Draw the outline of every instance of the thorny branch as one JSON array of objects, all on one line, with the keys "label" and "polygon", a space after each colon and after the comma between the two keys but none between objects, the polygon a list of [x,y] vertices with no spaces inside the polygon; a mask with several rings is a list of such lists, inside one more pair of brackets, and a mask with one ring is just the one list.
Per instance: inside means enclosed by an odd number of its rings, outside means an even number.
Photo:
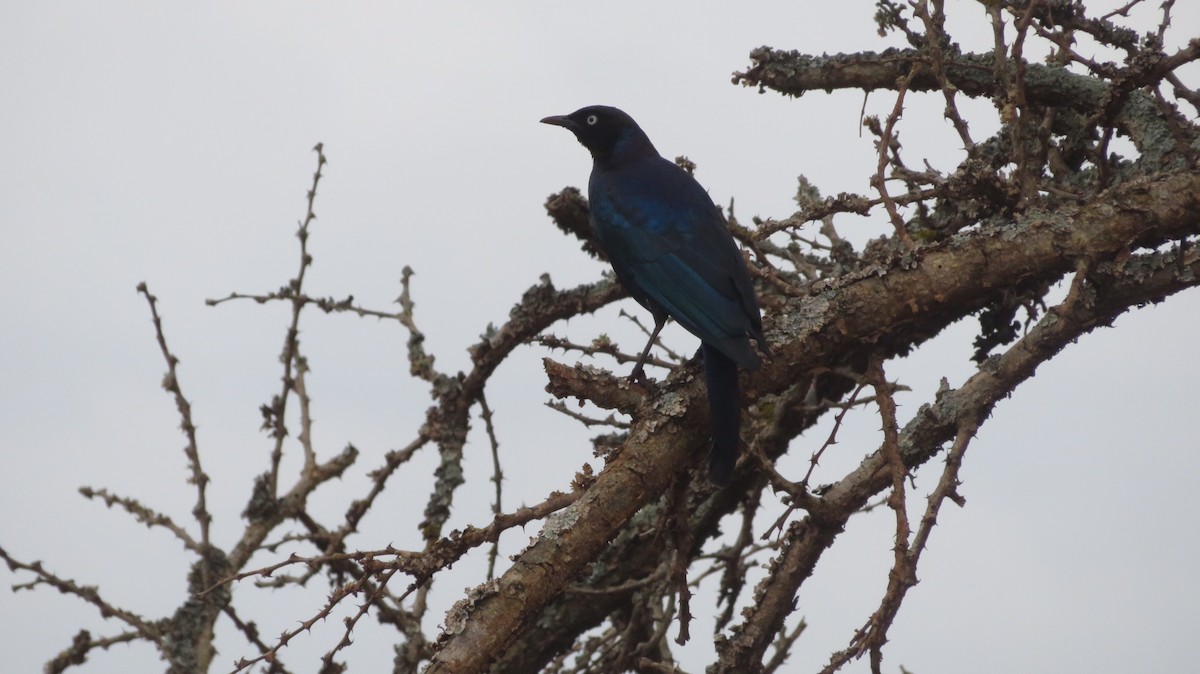
[{"label": "thorny branch", "polygon": [[[206,489],[210,479],[202,469],[196,437],[196,427],[192,420],[191,406],[180,387],[177,369],[179,361],[172,353],[167,344],[162,325],[157,309],[157,298],[150,293],[144,281],[138,285],[137,289],[146,299],[151,312],[157,342],[168,368],[162,384],[163,388],[173,395],[180,417],[180,428],[183,432],[187,441],[184,450],[191,474],[188,481],[196,487],[197,497],[192,513],[200,528],[200,539],[198,543],[194,542],[180,529],[172,529],[193,551],[201,552],[210,545],[210,532],[211,517],[207,505]],[[202,573],[207,573],[207,569],[202,566]]]},{"label": "thorny branch", "polygon": [[[733,81],[790,96],[837,89],[892,92],[879,115],[862,113],[875,142],[876,162],[864,170],[875,196],[844,193],[826,197],[801,177],[793,214],[744,227],[729,208],[729,229],[748,250],[775,358],[743,381],[747,453],[730,488],[718,491],[690,472],[709,443],[702,378],[696,363],[663,347],[664,382],[632,383],[598,366],[543,361],[553,408],[586,426],[610,426],[591,443],[606,467],[597,475],[584,463],[567,493],[547,490],[510,513],[502,510],[501,437],[484,393],[493,373],[516,349],[528,345],[620,365],[633,360],[605,336],[572,337],[561,321],[592,312],[625,296],[612,279],[561,291],[545,275],[524,294],[500,326],[487,325],[464,372],[440,371],[417,321],[412,268],[403,268],[395,310],[362,307],[351,297],[318,296],[305,288],[317,189],[327,162],[321,144],[300,227],[299,269],[281,289],[260,293],[233,293],[210,304],[247,300],[288,305],[279,392],[261,409],[271,448],[245,510],[245,528],[232,547],[222,550],[210,540],[210,495],[191,405],[183,393],[153,295],[142,284],[167,370],[163,383],[180,413],[197,530],[130,497],[85,487],[81,492],[175,536],[196,559],[189,575],[189,594],[173,616],[143,618],[92,588],[0,551],[10,570],[33,577],[16,589],[52,587],[89,603],[123,630],[105,638],[82,632],[46,668],[62,672],[115,643],[149,642],[176,672],[209,670],[216,622],[225,615],[254,651],[234,666],[286,673],[281,658],[289,643],[343,607],[349,616],[322,659],[322,672],[344,671],[336,660],[369,614],[396,629],[394,671],[442,673],[535,671],[587,674],[680,671],[671,643],[691,640],[692,612],[707,583],[719,583],[715,672],[781,671],[808,623],[795,617],[797,593],[851,515],[886,504],[895,518],[895,548],[878,606],[844,647],[831,654],[826,673],[866,654],[873,672],[881,672],[890,627],[918,577],[918,565],[946,500],[964,506],[958,475],[967,447],[993,407],[1072,341],[1135,307],[1199,284],[1200,130],[1178,105],[1200,110],[1200,97],[1182,68],[1200,59],[1200,39],[1170,49],[1172,0],[1161,3],[1161,21],[1143,36],[1119,23],[1139,0],[1097,18],[1080,5],[1049,0],[985,3],[990,44],[970,53],[949,34],[943,0],[879,1],[876,20],[881,33],[896,32],[909,45],[901,49],[817,57],[764,47],[751,52],[752,65]],[[360,454],[352,445],[331,456],[314,441],[308,360],[300,345],[302,314],[308,308],[375,319],[404,331],[409,375],[428,385],[431,404],[408,444],[382,454],[362,489],[328,522],[307,507],[314,490],[349,471]],[[886,364],[971,314],[980,317],[979,367],[961,387],[944,389],[905,421],[896,396],[908,387],[885,380]],[[415,549],[375,545],[356,551],[349,542],[402,474],[411,481],[415,456],[438,452]],[[272,639],[234,607],[232,587],[255,578],[255,592],[304,585],[317,578],[330,584],[324,602]],[[928,93],[943,101],[944,131],[962,147],[952,167],[909,161],[900,140],[905,102]],[[444,533],[466,475],[468,430],[476,416],[483,421],[491,463],[491,509],[481,525]],[[812,486],[849,410],[877,407],[882,426],[878,445],[855,470]],[[487,545],[488,574],[440,619],[432,615],[431,589],[447,568]],[[598,258],[604,254],[590,234],[586,199],[569,187],[545,203],[555,225]],[[909,520],[913,470],[941,454],[945,463],[918,522]],[[504,562],[498,544],[503,533],[535,522],[541,527],[526,549]],[[991,101],[996,124],[981,124],[958,109],[965,97]],[[837,231],[849,221],[880,233],[861,252]],[[567,398],[628,415],[629,423],[572,411]],[[823,444],[803,434],[827,414],[834,424]],[[1070,280],[1065,301],[1046,309],[1048,289]],[[1113,140],[1129,137],[1137,156],[1117,157]],[[790,452],[809,459],[793,473],[779,458]],[[299,451],[297,475],[285,474],[287,451]],[[756,588],[746,580],[751,569],[765,570]],[[285,419],[299,419],[293,446]],[[984,139],[972,127],[999,129]],[[719,536],[732,523],[733,540]]]}]

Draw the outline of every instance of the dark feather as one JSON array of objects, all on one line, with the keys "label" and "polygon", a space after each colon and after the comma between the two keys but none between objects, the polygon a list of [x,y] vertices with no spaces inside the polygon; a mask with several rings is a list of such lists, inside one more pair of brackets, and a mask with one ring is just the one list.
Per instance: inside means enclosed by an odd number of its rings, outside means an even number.
[{"label": "dark feather", "polygon": [[[626,113],[612,107],[590,106],[569,115],[541,120],[570,129],[593,156],[594,163],[589,185],[590,218],[598,244],[603,248],[621,283],[635,300],[652,312],[658,329],[668,316],[702,340],[713,437],[710,477],[722,486],[730,481],[739,450],[741,401],[737,367],[753,370],[762,364],[750,339],[767,349],[754,290],[744,260],[726,226],[725,218],[701,185],[686,171],[660,156],[643,131]],[[634,374],[640,373],[640,358]]]}]

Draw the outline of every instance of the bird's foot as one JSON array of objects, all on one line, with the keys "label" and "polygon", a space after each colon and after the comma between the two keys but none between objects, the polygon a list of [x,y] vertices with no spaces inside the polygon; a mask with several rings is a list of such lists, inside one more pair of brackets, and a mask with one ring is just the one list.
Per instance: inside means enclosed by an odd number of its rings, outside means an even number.
[{"label": "bird's foot", "polygon": [[628,381],[635,383],[646,385],[650,383],[649,379],[646,377],[643,366],[639,363],[633,370],[628,377]]}]

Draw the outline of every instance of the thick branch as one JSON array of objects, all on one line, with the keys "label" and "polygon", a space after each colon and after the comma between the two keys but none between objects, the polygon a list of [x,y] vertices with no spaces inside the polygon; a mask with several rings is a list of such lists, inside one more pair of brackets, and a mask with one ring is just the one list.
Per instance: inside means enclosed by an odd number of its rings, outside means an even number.
[{"label": "thick branch", "polygon": [[[880,53],[868,52],[827,56],[811,56],[800,52],[761,47],[750,52],[751,68],[732,74],[734,83],[797,97],[809,91],[852,89],[868,92],[879,89],[896,90],[900,82],[911,76],[907,89],[914,91],[937,91],[943,88],[928,56],[916,49],[891,49]],[[1023,75],[1024,93],[1027,101],[1037,105],[1069,108],[1086,115],[1098,115],[1115,98],[1113,85],[1095,77],[1075,74],[1060,66],[1025,63]],[[1151,96],[1142,91],[1133,91],[1121,99],[1124,104],[1113,118],[1117,127],[1129,135],[1142,153],[1157,158],[1165,157],[1177,147],[1163,115]],[[945,58],[941,65],[947,81],[958,91],[970,97],[990,97],[995,91],[995,56],[991,54],[963,54]],[[1156,161],[1151,166],[1162,168]]]},{"label": "thick branch", "polygon": [[[777,365],[765,368],[747,380],[747,399],[784,390],[818,366],[835,364],[853,356],[866,344],[877,344],[892,352],[906,349],[979,307],[993,293],[1028,278],[1056,278],[1071,270],[1077,259],[1103,259],[1129,249],[1135,242],[1150,244],[1200,232],[1200,174],[1183,173],[1125,184],[1075,212],[1031,213],[1008,227],[960,234],[942,245],[907,256],[888,267],[876,266],[850,279],[822,284],[774,320],[770,335]],[[483,671],[600,552],[639,509],[664,492],[677,466],[696,460],[708,444],[707,412],[701,378],[693,365],[674,372],[645,406],[630,431],[626,444],[580,501],[560,514],[502,577],[442,634],[429,674]],[[816,546],[811,564],[836,533],[838,527],[805,522],[793,536],[810,537]],[[825,498],[835,504],[850,498],[843,487]],[[853,483],[874,485],[860,477]],[[791,607],[791,595],[782,603]],[[884,487],[890,478],[883,471]]]},{"label": "thick branch", "polygon": [[[936,455],[962,428],[973,429],[989,416],[994,406],[1067,345],[1098,326],[1106,325],[1130,308],[1200,284],[1200,259],[1194,251],[1186,253],[1153,254],[1132,260],[1119,268],[1109,262],[1087,279],[1079,279],[1066,302],[1050,311],[1034,328],[1003,355],[990,358],[961,388],[942,394],[933,406],[924,406],[904,428],[898,443],[907,466],[916,467]],[[745,672],[757,663],[793,608],[794,595],[850,516],[893,482],[887,454],[882,447],[827,492],[823,500],[829,507],[820,518],[810,516],[792,526],[787,547],[761,585],[744,624],[737,629],[721,659],[720,672]]]}]

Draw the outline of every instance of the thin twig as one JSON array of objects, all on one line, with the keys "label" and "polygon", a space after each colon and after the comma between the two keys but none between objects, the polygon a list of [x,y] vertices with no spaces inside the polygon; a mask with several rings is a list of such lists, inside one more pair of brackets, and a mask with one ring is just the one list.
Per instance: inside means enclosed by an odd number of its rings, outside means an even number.
[{"label": "thin twig", "polygon": [[134,629],[138,636],[155,644],[162,650],[166,649],[166,638],[157,625],[134,613],[120,608],[102,597],[98,589],[93,586],[82,586],[70,579],[66,579],[46,570],[40,561],[29,563],[22,562],[10,556],[4,548],[0,547],[0,560],[4,560],[11,571],[27,571],[35,575],[35,581],[13,585],[13,591],[30,590],[39,585],[47,585],[56,589],[62,593],[76,596],[95,607],[103,618],[114,617]]},{"label": "thin twig", "polygon": [[876,171],[871,180],[871,184],[879,194],[896,234],[906,248],[910,250],[916,246],[907,232],[907,228],[899,212],[896,201],[887,190],[885,171],[890,162],[895,160],[898,143],[895,138],[895,126],[902,114],[905,95],[919,71],[918,65],[914,63],[905,77],[897,81],[896,99],[892,110],[885,122],[878,140],[878,155]]},{"label": "thin twig", "polygon": [[[495,486],[495,495],[492,509],[493,515],[499,516],[502,512],[502,489],[503,473],[500,462],[498,445],[498,441],[494,430],[492,412],[488,405],[485,395],[482,391],[479,396],[480,410],[480,415],[484,422],[490,446],[493,465],[493,475],[491,479]],[[488,555],[488,566],[487,579],[491,581],[494,577],[499,545],[497,540],[493,542]]]},{"label": "thin twig", "polygon": [[[137,289],[146,299],[150,309],[157,342],[168,369],[162,385],[174,398],[180,417],[180,428],[183,432],[187,441],[184,450],[190,470],[189,482],[196,487],[197,497],[192,513],[200,527],[200,536],[199,547],[192,543],[188,548],[198,552],[209,549],[210,541],[209,531],[212,518],[207,506],[206,489],[210,479],[202,468],[196,436],[196,428],[192,418],[191,404],[183,393],[179,381],[177,367],[179,360],[168,347],[161,319],[157,310],[157,298],[150,293],[146,283],[138,283]],[[208,564],[202,564],[202,573],[208,573]],[[180,538],[186,543],[190,541],[190,537]],[[176,535],[182,532],[181,528]]]}]

